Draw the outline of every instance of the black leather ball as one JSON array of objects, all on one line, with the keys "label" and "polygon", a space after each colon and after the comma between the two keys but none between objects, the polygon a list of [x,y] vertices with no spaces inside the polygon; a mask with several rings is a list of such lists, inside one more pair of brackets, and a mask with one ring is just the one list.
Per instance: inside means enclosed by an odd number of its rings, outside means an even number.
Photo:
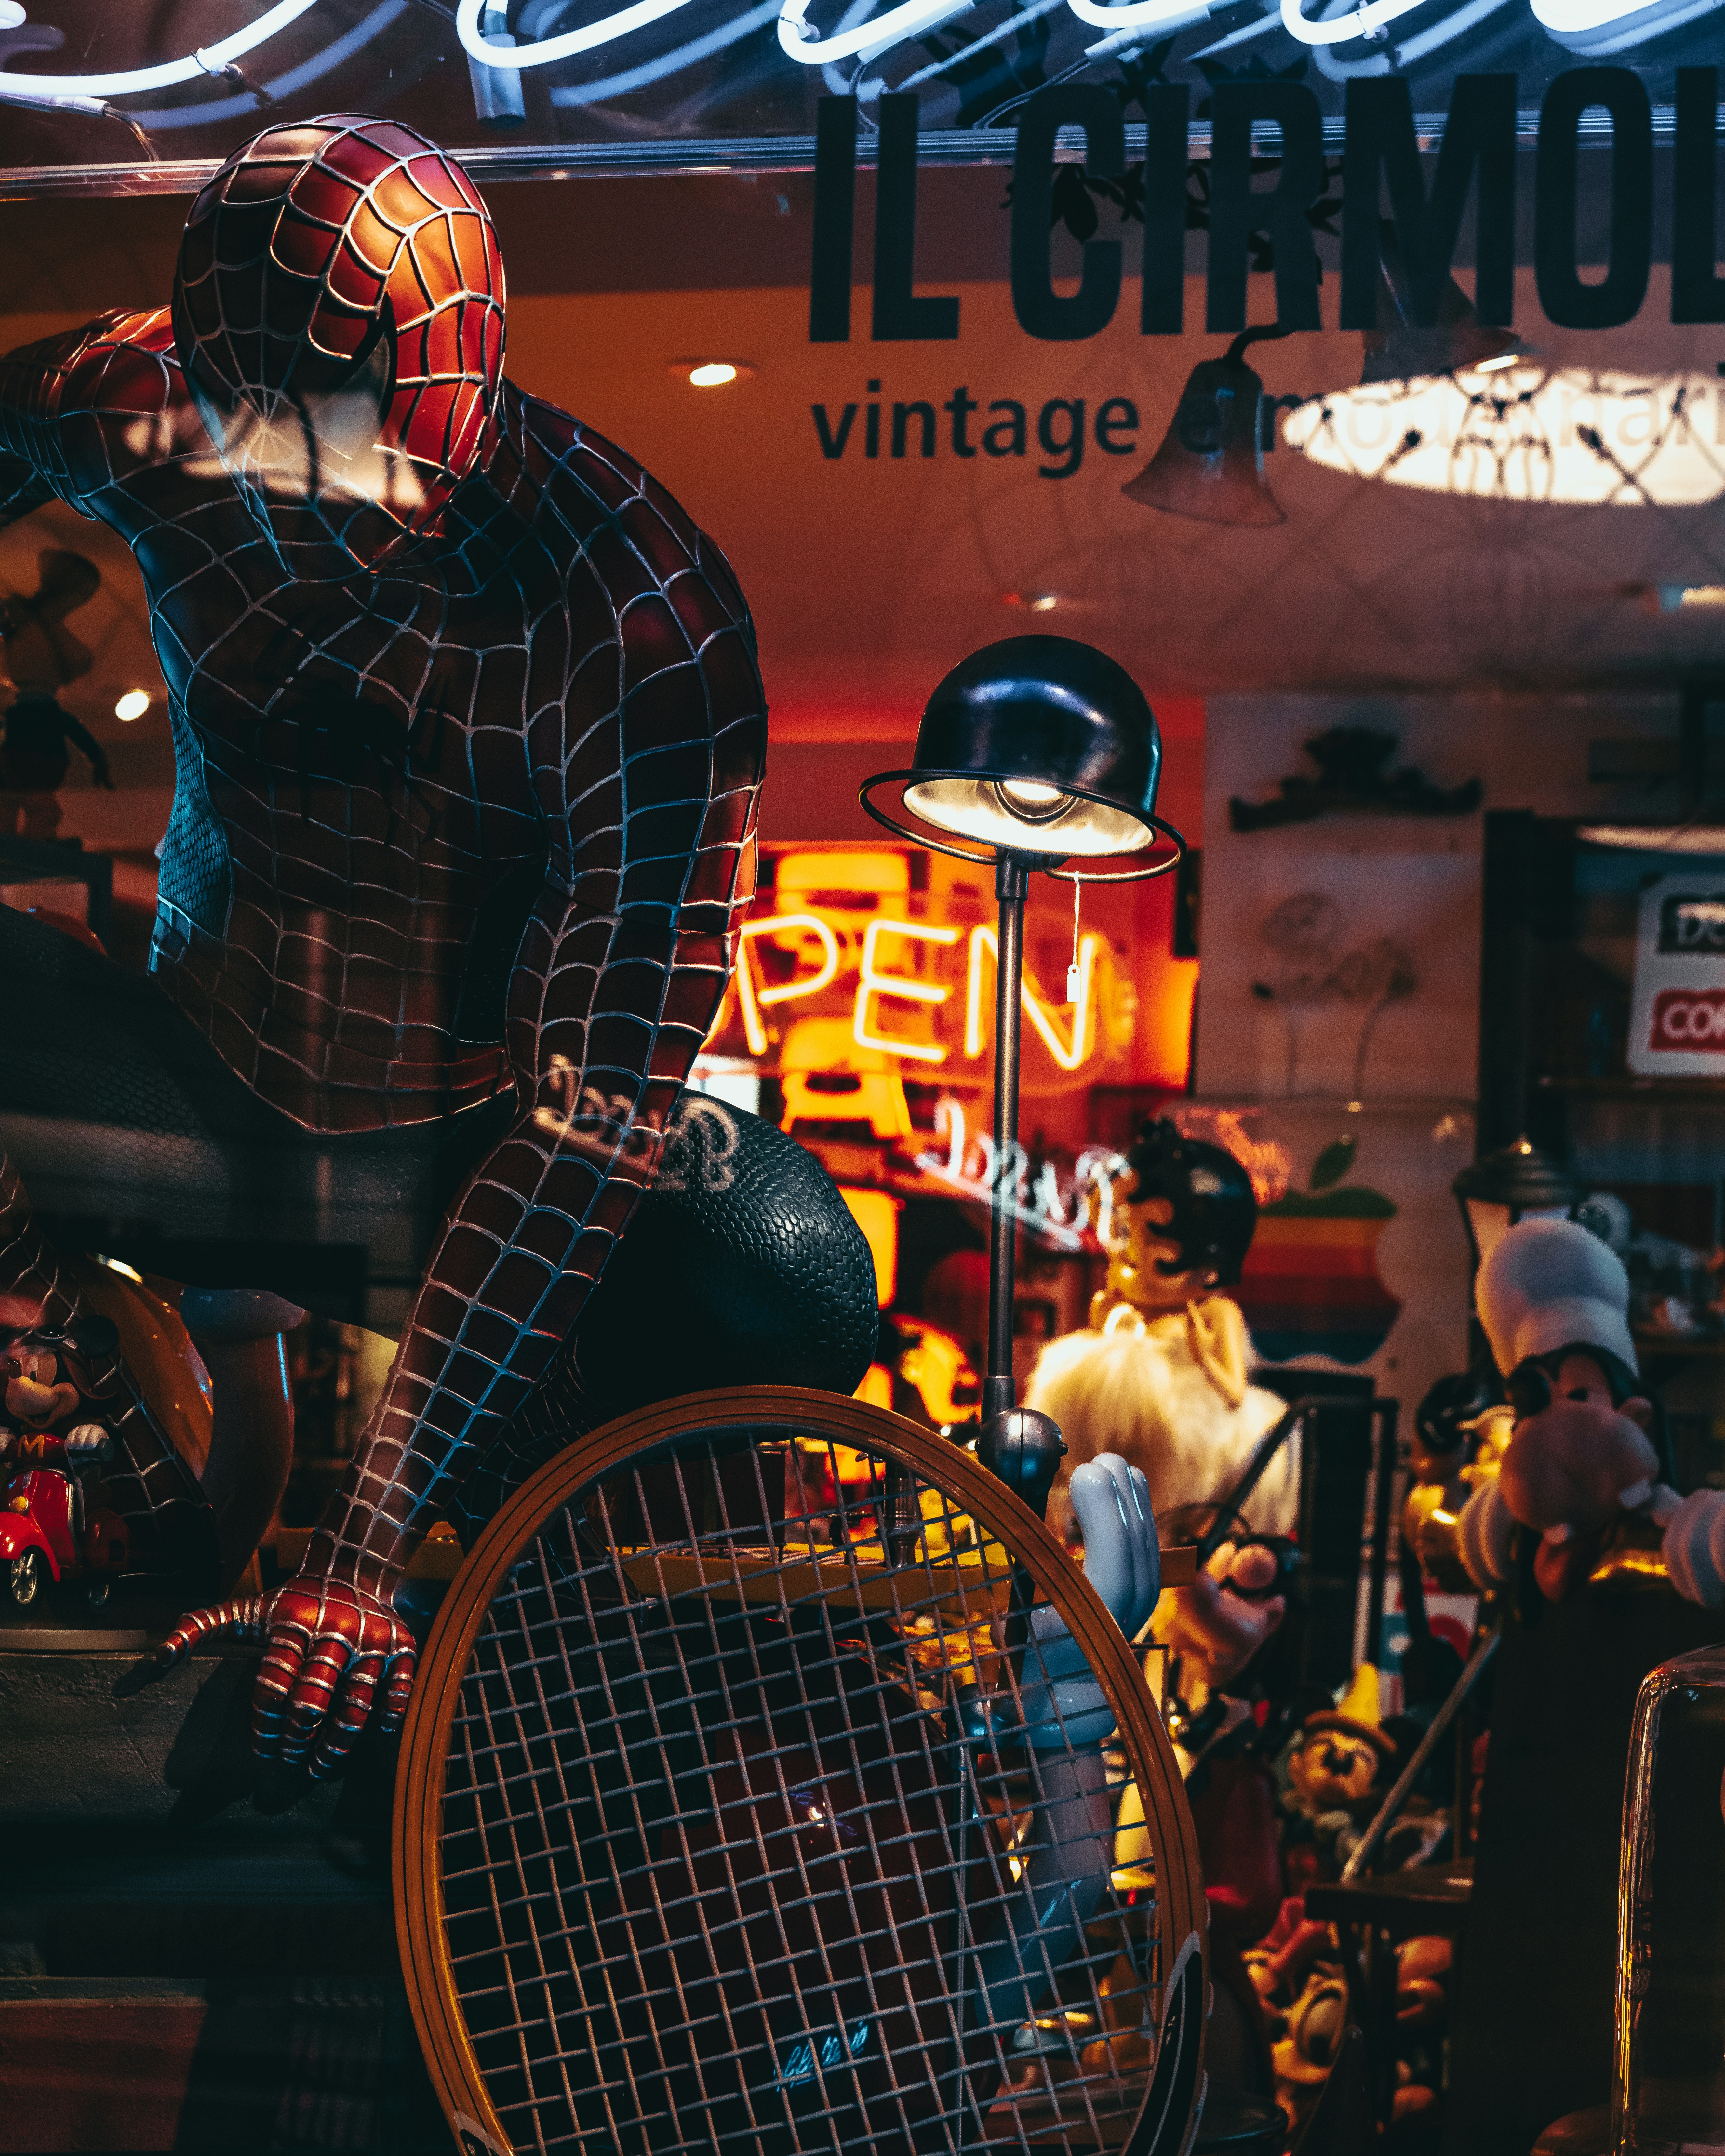
[{"label": "black leather ball", "polygon": [[681,1104],[655,1183],[639,1205],[580,1318],[576,1361],[583,1391],[607,1417],[690,1392],[752,1383],[799,1385],[850,1395],[873,1360],[878,1324],[875,1279],[869,1245],[824,1166],[801,1145],[760,1118],[705,1096],[688,1095]]}]

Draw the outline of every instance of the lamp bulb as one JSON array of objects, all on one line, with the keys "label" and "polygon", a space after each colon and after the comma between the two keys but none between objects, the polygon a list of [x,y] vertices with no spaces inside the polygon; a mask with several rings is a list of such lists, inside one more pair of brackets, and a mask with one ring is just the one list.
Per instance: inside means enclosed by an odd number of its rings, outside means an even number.
[{"label": "lamp bulb", "polygon": [[1010,779],[997,782],[996,792],[1002,806],[1011,814],[1025,822],[1038,824],[1048,823],[1062,814],[1070,805],[1071,797],[1060,788],[1050,783],[1024,779]]}]

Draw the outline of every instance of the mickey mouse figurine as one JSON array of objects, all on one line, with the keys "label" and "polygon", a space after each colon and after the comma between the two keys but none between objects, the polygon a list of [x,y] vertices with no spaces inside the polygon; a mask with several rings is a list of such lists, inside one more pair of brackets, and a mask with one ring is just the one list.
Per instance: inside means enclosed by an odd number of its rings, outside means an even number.
[{"label": "mickey mouse figurine", "polygon": [[[0,1461],[2,1466],[29,1435],[44,1434],[80,1414],[84,1399],[80,1389],[62,1374],[59,1358],[66,1348],[90,1354],[111,1351],[113,1327],[104,1318],[88,1315],[67,1335],[43,1330],[41,1306],[15,1296],[0,1296]],[[108,1441],[108,1431],[98,1422],[80,1421],[56,1432],[70,1460],[95,1456]]]},{"label": "mickey mouse figurine", "polygon": [[1630,1284],[1620,1260],[1603,1241],[1577,1223],[1542,1218],[1507,1229],[1481,1262],[1475,1291],[1480,1318],[1508,1393],[1513,1423],[1500,1472],[1476,1489],[1458,1517],[1457,1538],[1462,1560],[1476,1583],[1487,1589],[1507,1581],[1513,1570],[1513,1533],[1518,1526],[1539,1537],[1532,1569],[1546,1599],[1559,1602],[1589,1578],[1601,1532],[1630,1516],[1666,1527],[1686,1503],[1661,1477],[1670,1471],[1656,1440],[1656,1410],[1642,1387],[1628,1321]]}]

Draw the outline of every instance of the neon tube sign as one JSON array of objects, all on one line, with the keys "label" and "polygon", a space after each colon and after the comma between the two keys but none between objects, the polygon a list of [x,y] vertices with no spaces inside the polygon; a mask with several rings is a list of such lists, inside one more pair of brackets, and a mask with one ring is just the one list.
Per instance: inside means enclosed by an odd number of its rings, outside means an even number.
[{"label": "neon tube sign", "polygon": [[935,1135],[946,1141],[946,1152],[926,1151],[915,1157],[916,1168],[956,1194],[979,1203],[991,1203],[997,1180],[1005,1185],[1008,1209],[1018,1222],[1055,1246],[1075,1250],[1082,1247],[1086,1229],[1091,1229],[1104,1250],[1113,1246],[1113,1178],[1123,1165],[1121,1155],[1107,1148],[1090,1147],[1079,1154],[1070,1175],[1063,1174],[1051,1160],[1044,1160],[1034,1180],[1028,1178],[1029,1154],[1015,1142],[999,1160],[991,1139],[985,1133],[969,1134],[961,1102],[947,1095],[936,1104]]},{"label": "neon tube sign", "polygon": [[900,937],[946,947],[958,942],[959,929],[891,921],[871,921],[863,938],[859,982],[853,1015],[853,1037],[860,1048],[877,1050],[937,1065],[946,1060],[946,1049],[901,1039],[879,1037],[868,1029],[870,1001],[883,995],[938,1008],[952,993],[949,987],[881,971],[877,963],[878,944],[883,937]]},{"label": "neon tube sign", "polygon": [[[13,100],[51,102],[61,98],[103,98],[165,88],[198,80],[202,76],[222,77],[240,59],[309,11],[316,0],[278,0],[278,3],[249,26],[183,58],[146,68],[110,74],[63,77],[39,76],[0,70],[0,98]],[[15,27],[24,19],[24,9],[15,6],[5,9],[7,27]]]},{"label": "neon tube sign", "polygon": [[[885,1005],[897,1001],[937,1011],[952,1000],[957,986],[906,970],[904,945],[950,951],[963,943],[964,997],[959,1053],[965,1060],[978,1060],[987,1050],[992,996],[988,982],[999,957],[997,932],[986,924],[969,929],[882,916],[870,921],[858,942],[842,937],[820,913],[802,910],[748,921],[740,933],[733,982],[748,1054],[764,1058],[771,1047],[763,1012],[804,1000],[831,988],[846,969],[844,942],[852,942],[857,983],[850,998],[850,1033],[857,1049],[937,1067],[947,1064],[952,1047],[892,1031]],[[1064,1029],[1053,1003],[1045,1002],[1028,978],[1021,984],[1022,1007],[1028,1022],[1060,1071],[1076,1073],[1097,1054],[1101,1034],[1101,936],[1089,932],[1081,939],[1078,995]],[[753,947],[762,938],[813,937],[819,950],[817,964],[783,982],[763,983]],[[728,1021],[731,1005],[728,990],[707,1039],[716,1040]]]}]

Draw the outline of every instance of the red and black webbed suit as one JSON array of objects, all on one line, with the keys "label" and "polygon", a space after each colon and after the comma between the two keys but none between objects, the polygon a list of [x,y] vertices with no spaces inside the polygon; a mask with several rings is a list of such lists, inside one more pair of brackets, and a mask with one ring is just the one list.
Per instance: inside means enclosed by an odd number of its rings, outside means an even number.
[{"label": "red and black webbed suit", "polygon": [[110,317],[0,362],[0,513],[15,518],[54,495],[122,533],[141,567],[172,708],[178,783],[162,860],[154,987],[239,1081],[283,1144],[411,1144],[415,1131],[484,1132],[436,1234],[388,1383],[297,1578],[267,1605],[234,1605],[187,1620],[162,1659],[218,1620],[268,1630],[257,1722],[260,1751],[331,1769],[350,1747],[382,1682],[393,1717],[406,1698],[412,1646],[389,1602],[407,1556],[543,1388],[654,1168],[661,1134],[718,1004],[752,884],[754,817],[767,728],[751,620],[724,558],[662,488],[619,449],[504,378],[503,273],[485,208],[454,162],[394,122],[338,117],[270,130],[227,161],[192,207],[169,309]]}]

